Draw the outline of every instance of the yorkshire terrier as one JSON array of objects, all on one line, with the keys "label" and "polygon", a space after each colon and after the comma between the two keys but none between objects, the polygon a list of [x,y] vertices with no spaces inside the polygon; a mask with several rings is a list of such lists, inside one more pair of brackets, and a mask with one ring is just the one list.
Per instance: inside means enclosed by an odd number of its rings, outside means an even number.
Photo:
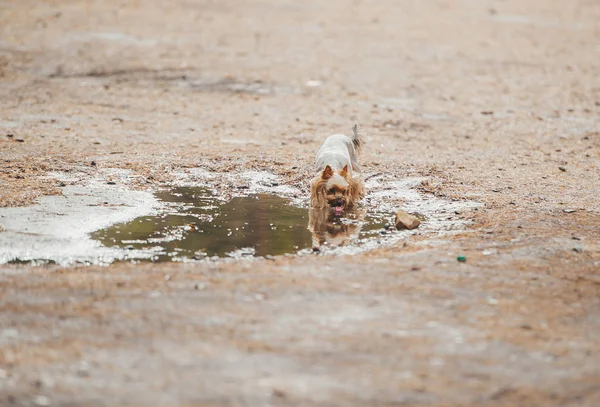
[{"label": "yorkshire terrier", "polygon": [[353,222],[346,222],[340,217],[331,212],[329,208],[309,208],[309,221],[308,228],[312,235],[312,247],[313,251],[320,251],[321,246],[325,246],[333,248],[346,245],[358,238],[362,227],[362,223],[365,214],[364,211],[353,211],[350,217],[355,218]]},{"label": "yorkshire terrier", "polygon": [[318,151],[316,157],[316,163],[318,174],[311,182],[311,208],[328,208],[336,216],[341,216],[345,210],[349,209],[356,205],[365,195],[365,189],[358,162],[358,158],[363,142],[358,132],[356,124],[353,128],[353,136],[349,137],[341,134],[335,134],[328,137]]}]

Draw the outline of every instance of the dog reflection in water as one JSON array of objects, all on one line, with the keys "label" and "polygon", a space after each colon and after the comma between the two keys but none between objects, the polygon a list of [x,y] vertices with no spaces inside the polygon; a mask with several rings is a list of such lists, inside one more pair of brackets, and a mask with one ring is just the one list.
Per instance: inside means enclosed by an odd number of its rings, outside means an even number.
[{"label": "dog reflection in water", "polygon": [[364,210],[357,209],[347,213],[345,218],[340,215],[329,207],[323,208],[309,208],[309,221],[308,228],[312,235],[312,247],[313,251],[320,251],[321,246],[332,247],[332,248],[346,245],[358,238],[362,225],[365,214]]}]

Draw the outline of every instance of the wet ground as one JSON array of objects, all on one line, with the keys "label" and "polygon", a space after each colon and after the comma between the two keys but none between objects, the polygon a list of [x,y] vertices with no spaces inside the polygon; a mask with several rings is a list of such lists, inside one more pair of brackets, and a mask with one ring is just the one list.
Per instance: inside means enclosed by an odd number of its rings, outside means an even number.
[{"label": "wet ground", "polygon": [[[432,2],[400,1],[184,1],[78,2],[58,0],[49,2],[0,2],[0,341],[0,405],[43,406],[339,405],[500,406],[600,406],[600,183],[600,6],[594,1],[529,0]],[[349,132],[354,122],[361,124],[366,144],[361,159],[367,181],[366,214],[345,226],[362,225],[360,230],[333,225],[322,235],[341,246],[312,254],[311,215],[306,208],[314,154],[327,134]],[[219,227],[241,241],[221,250],[201,241],[213,198],[200,197],[205,207],[179,203],[190,188],[204,188],[216,197],[220,213],[243,213],[249,203],[276,201],[278,220],[294,214],[296,221],[257,223],[252,232],[253,246],[244,241],[245,216]],[[398,208],[426,217],[415,231],[389,232],[382,227]],[[178,257],[176,247],[186,250],[185,261],[150,261]],[[263,256],[257,240],[274,245]],[[276,234],[291,225],[295,233]]]}]

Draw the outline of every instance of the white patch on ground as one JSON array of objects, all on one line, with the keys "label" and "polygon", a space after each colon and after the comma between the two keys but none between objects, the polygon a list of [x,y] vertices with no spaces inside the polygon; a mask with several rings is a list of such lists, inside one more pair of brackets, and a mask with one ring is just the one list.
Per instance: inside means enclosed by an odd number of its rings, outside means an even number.
[{"label": "white patch on ground", "polygon": [[[119,259],[136,258],[147,258],[153,255],[153,251],[133,251],[103,247],[100,243],[90,239],[89,234],[117,223],[129,221],[137,217],[153,214],[160,205],[152,193],[148,192],[131,190],[121,185],[108,185],[105,180],[95,179],[84,185],[71,185],[63,188],[63,196],[49,196],[40,198],[37,204],[28,207],[8,208],[0,208],[0,225],[4,230],[0,235],[0,265],[13,261],[55,262],[61,265],[68,265],[76,263],[107,264]],[[64,180],[74,179],[55,173],[56,178]]]}]

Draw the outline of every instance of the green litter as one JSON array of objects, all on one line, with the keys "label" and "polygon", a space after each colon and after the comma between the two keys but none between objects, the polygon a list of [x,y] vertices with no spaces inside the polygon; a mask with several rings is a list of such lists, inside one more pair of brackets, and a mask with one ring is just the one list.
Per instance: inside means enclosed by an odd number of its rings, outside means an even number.
[{"label": "green litter", "polygon": [[457,256],[457,260],[458,262],[462,262],[463,263],[467,261],[467,260],[466,256]]}]

